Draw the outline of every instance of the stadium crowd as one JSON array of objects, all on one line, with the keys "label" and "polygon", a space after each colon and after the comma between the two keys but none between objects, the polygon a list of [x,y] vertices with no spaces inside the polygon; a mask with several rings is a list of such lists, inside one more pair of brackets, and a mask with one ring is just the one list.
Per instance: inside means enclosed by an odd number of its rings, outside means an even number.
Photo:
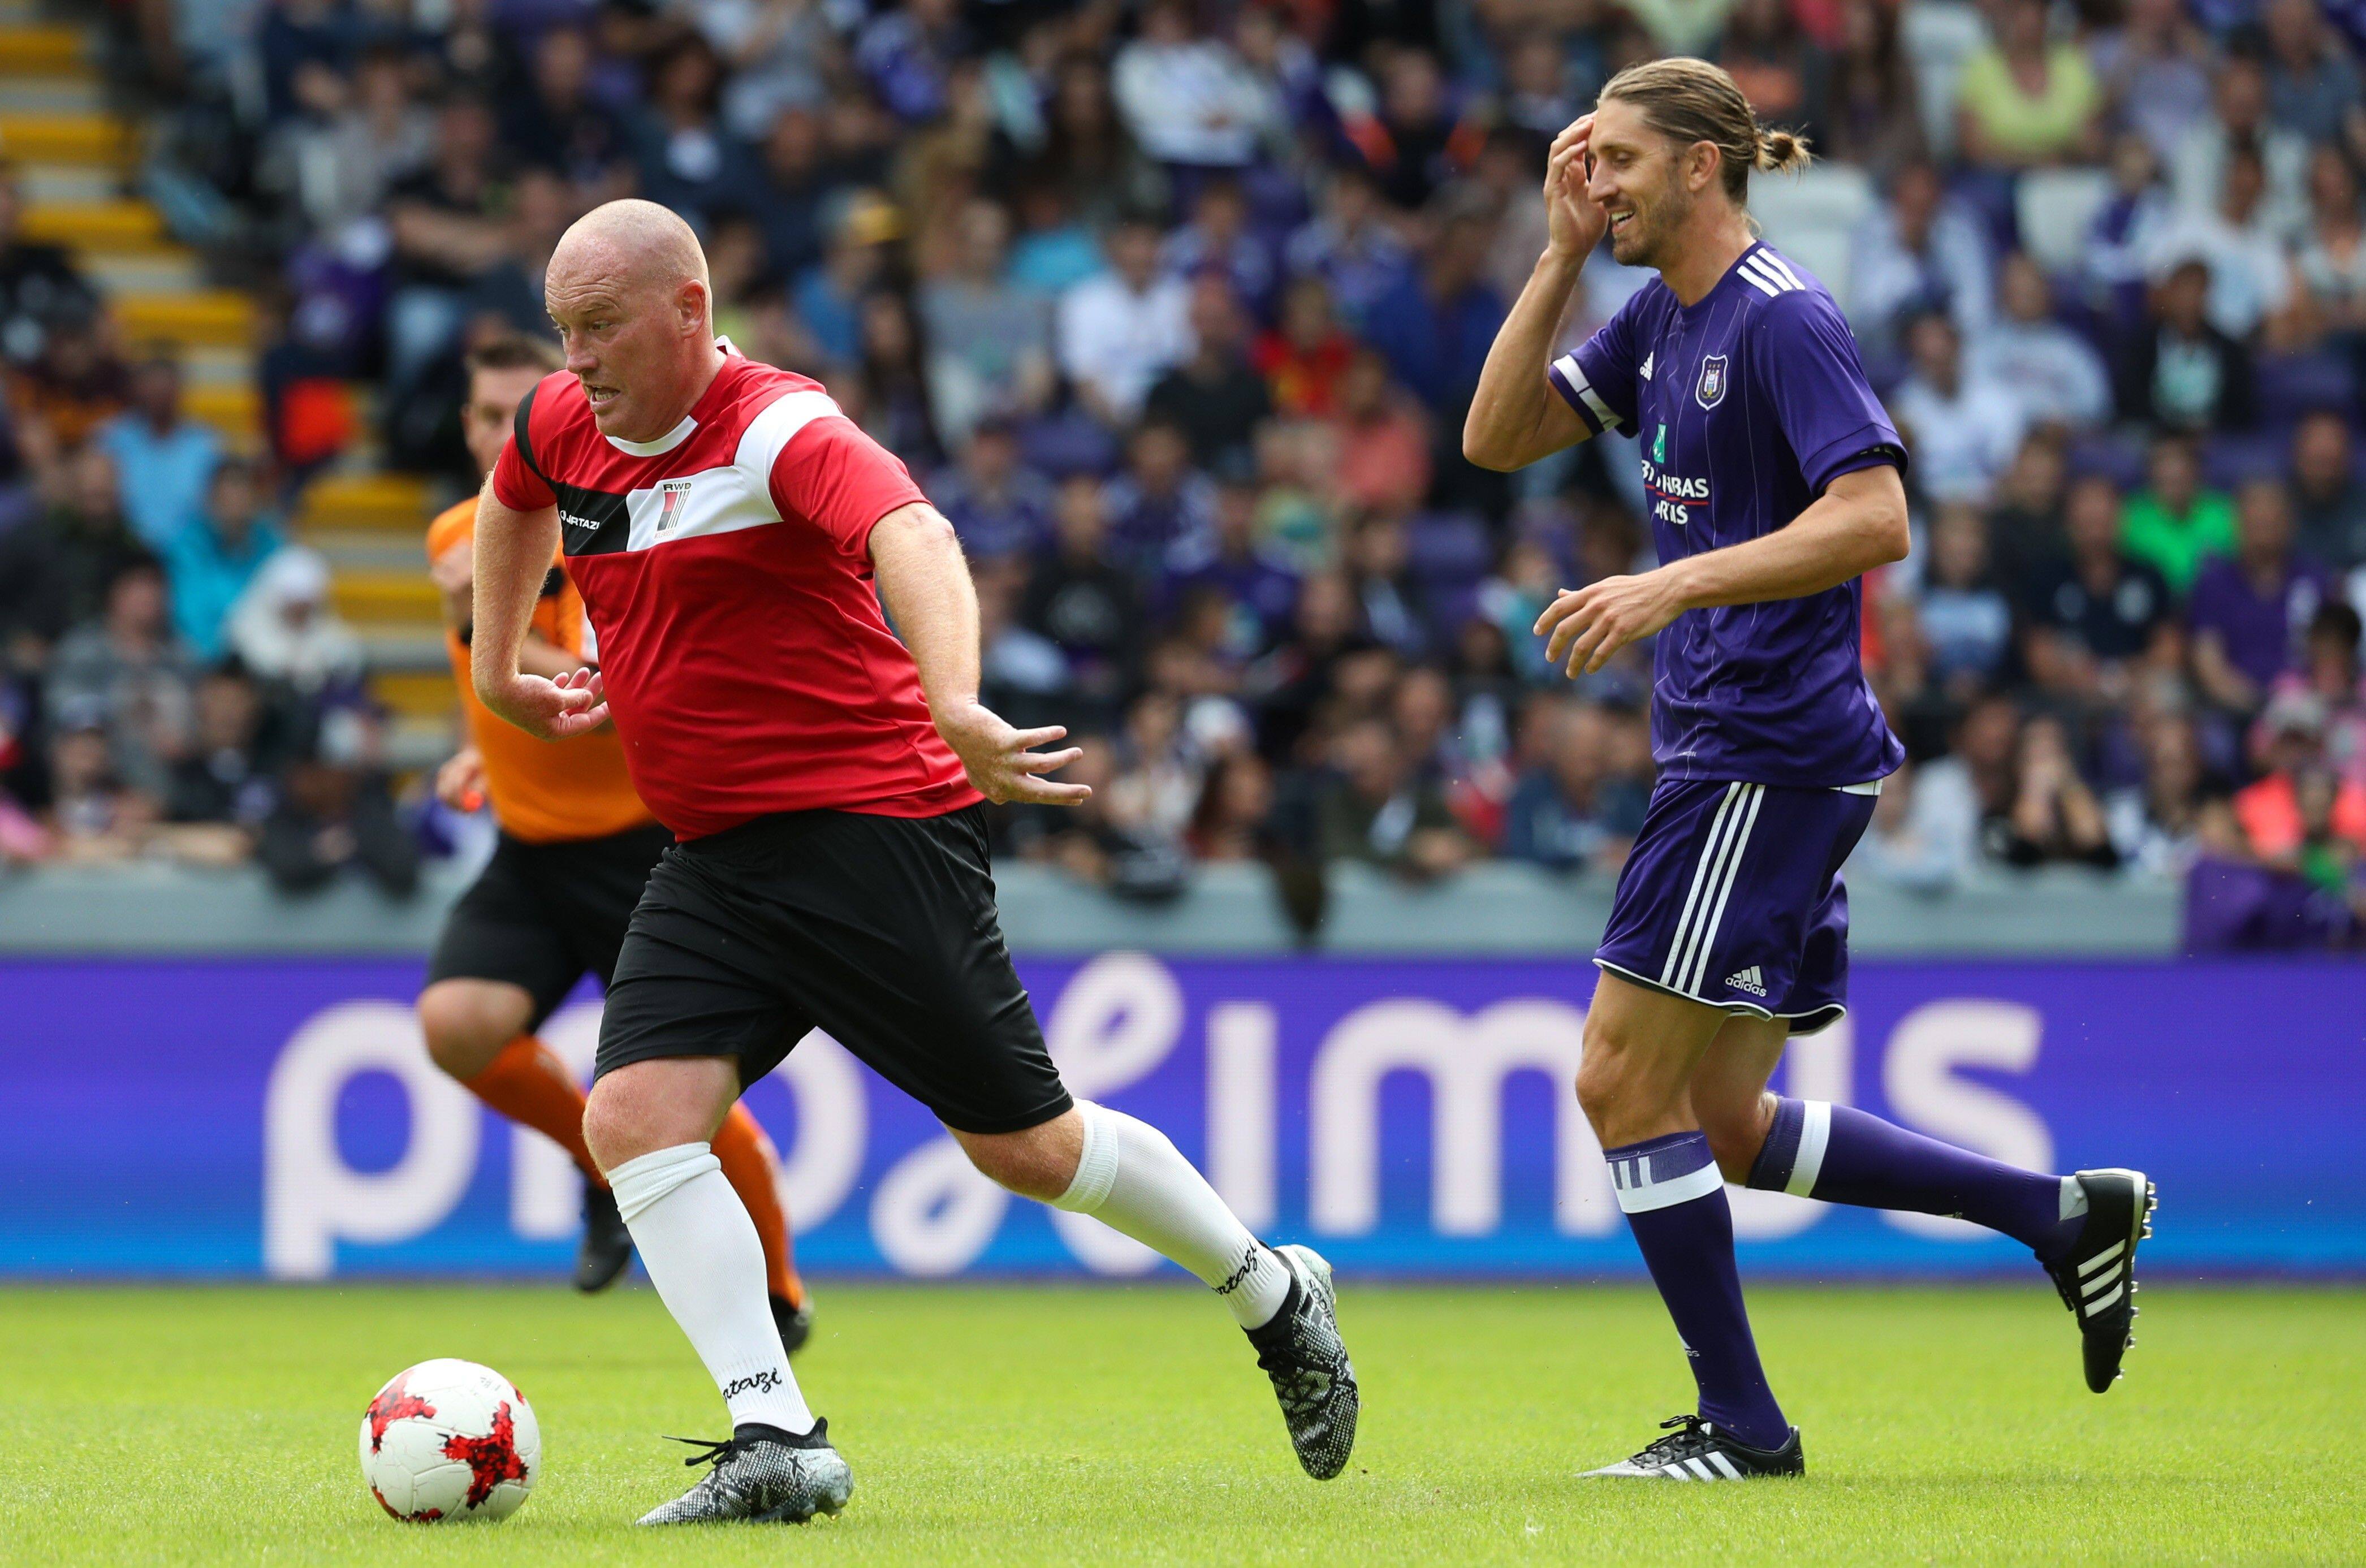
[{"label": "stadium crowd", "polygon": [[[1005,848],[1149,897],[1208,860],[1364,861],[1425,879],[1493,854],[1596,875],[1616,872],[1650,790],[1648,649],[1574,684],[1543,665],[1528,625],[1556,589],[1650,564],[1632,449],[1608,439],[1507,477],[1463,462],[1459,430],[1489,341],[1542,245],[1541,150],[1619,65],[1660,53],[1701,52],[1732,71],[1766,120],[1806,131],[1824,166],[1758,197],[1774,242],[1827,276],[1913,450],[1914,556],[1867,585],[1865,657],[1912,761],[1886,791],[1856,874],[1936,888],[1985,866],[2269,867],[2348,909],[2366,841],[2366,726],[2356,604],[2366,582],[2366,464],[2357,447],[2366,366],[2366,6],[2296,0],[1445,0],[1439,4],[1066,0],[149,0],[120,12],[118,73],[155,120],[148,185],[188,237],[265,297],[273,334],[260,364],[268,450],[232,457],[179,412],[175,367],[120,344],[66,254],[14,236],[14,194],[0,181],[0,336],[11,378],[0,551],[0,856],[262,852],[292,883],[354,858],[406,886],[422,838],[381,767],[359,645],[330,609],[321,558],[285,541],[285,502],[346,440],[345,382],[373,380],[389,461],[468,483],[456,421],[462,348],[491,331],[541,329],[540,269],[566,223],[596,201],[635,191],[680,209],[708,243],[722,330],[751,355],[811,373],[920,477],[971,552],[986,618],[988,700],[1020,724],[1058,720],[1085,735],[1086,810],[1005,817]],[[1572,343],[1646,281],[1603,253],[1587,266]]]}]

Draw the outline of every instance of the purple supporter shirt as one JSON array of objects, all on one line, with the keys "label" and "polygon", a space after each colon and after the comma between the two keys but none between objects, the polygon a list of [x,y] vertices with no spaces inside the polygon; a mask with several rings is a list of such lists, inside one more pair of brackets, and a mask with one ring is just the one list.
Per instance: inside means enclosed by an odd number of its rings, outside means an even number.
[{"label": "purple supporter shirt", "polygon": [[[1754,244],[1702,299],[1686,308],[1655,277],[1581,346],[1553,362],[1548,377],[1595,435],[1612,428],[1638,436],[1653,537],[1662,562],[1743,542],[1786,525],[1838,476],[1885,462],[1904,468],[1904,446],[1865,378],[1855,343],[1835,302],[1820,282],[1764,244]],[[1904,759],[1862,671],[1860,581],[1804,597],[1685,612],[1656,637],[1651,731],[1654,755],[1663,778],[1836,787],[1872,783],[1897,770]]]},{"label": "purple supporter shirt", "polygon": [[2290,558],[2280,587],[2262,594],[2238,562],[2220,557],[2206,562],[2196,579],[2188,605],[2188,619],[2194,632],[2215,632],[2230,662],[2261,689],[2269,687],[2279,674],[2295,666],[2306,628],[2321,604],[2334,595],[2332,583],[2318,567],[2303,557]]}]

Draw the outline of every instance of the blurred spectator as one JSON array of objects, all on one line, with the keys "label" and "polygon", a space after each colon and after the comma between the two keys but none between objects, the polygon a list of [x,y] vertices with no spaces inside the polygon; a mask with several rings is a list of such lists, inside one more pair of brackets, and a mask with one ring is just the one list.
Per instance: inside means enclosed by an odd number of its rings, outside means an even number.
[{"label": "blurred spectator", "polygon": [[1474,850],[1449,810],[1442,789],[1412,770],[1387,722],[1378,717],[1352,720],[1338,735],[1331,749],[1332,774],[1317,795],[1317,845],[1324,860],[1355,859],[1419,879],[1434,878],[1462,867]]},{"label": "blurred spectator", "polygon": [[66,862],[104,862],[127,860],[140,853],[158,815],[155,798],[126,784],[114,763],[106,718],[96,705],[81,704],[58,711],[50,750],[48,841],[43,847]]},{"label": "blurred spectator", "polygon": [[2063,508],[2067,478],[2067,459],[2061,440],[2041,431],[2026,439],[1999,484],[1995,504],[1988,515],[1989,554],[1993,575],[2023,593],[2031,577],[2063,553]]},{"label": "blurred spectator", "polygon": [[1969,376],[2001,386],[2018,400],[2026,423],[2087,427],[2101,423],[2111,412],[2111,387],[2101,357],[2085,339],[2054,318],[2050,287],[2040,266],[2023,252],[2010,254],[2002,265],[1999,318],[1972,343],[1966,357]]},{"label": "blurred spectator", "polygon": [[99,615],[109,583],[147,556],[124,520],[117,469],[104,450],[94,445],[82,449],[62,464],[58,484],[63,494],[42,516],[0,533],[0,651],[22,640],[45,648],[75,626]]},{"label": "blurred spectator", "polygon": [[1380,298],[1365,327],[1365,339],[1380,349],[1402,384],[1412,389],[1440,417],[1459,423],[1506,309],[1484,276],[1493,228],[1481,214],[1466,211],[1443,221],[1420,271]]},{"label": "blurred spectator", "polygon": [[1263,132],[1265,101],[1245,65],[1228,44],[1200,33],[1189,0],[1152,0],[1142,11],[1139,34],[1117,52],[1111,84],[1116,102],[1136,141],[1151,157],[1189,172],[1241,168],[1255,159]]},{"label": "blurred spectator", "polygon": [[1900,45],[1898,9],[1875,0],[1852,0],[1840,8],[1841,37],[1832,55],[1820,150],[1829,155],[1883,173],[1925,152],[1926,138],[1917,107],[1912,68]]},{"label": "blurred spectator", "polygon": [[931,119],[945,107],[951,63],[967,51],[970,43],[960,22],[958,0],[911,0],[907,5],[876,13],[857,37],[853,61],[888,107],[906,123]]},{"label": "blurred spectator", "polygon": [[822,264],[806,270],[794,283],[792,300],[799,324],[808,333],[826,361],[838,367],[858,364],[862,351],[860,312],[862,301],[885,281],[887,246],[902,236],[902,225],[894,209],[874,192],[862,192],[849,198],[840,213]]},{"label": "blurred spectator", "polygon": [[2294,665],[2304,639],[2320,607],[2334,596],[2333,584],[2317,563],[2294,553],[2291,502],[2281,482],[2263,479],[2245,484],[2237,498],[2236,554],[2205,561],[2195,579],[2189,608],[2196,679],[2203,693],[2217,705],[2244,715],[2255,711],[2276,679]]},{"label": "blurred spectator", "polygon": [[2291,459],[2291,489],[2295,514],[2295,533],[2301,549],[2338,572],[2348,572],[2366,563],[2366,484],[2357,474],[2349,423],[2338,412],[2324,409],[2304,416],[2293,433]]},{"label": "blurred spectator", "polygon": [[1431,440],[1427,423],[1418,409],[1391,380],[1386,362],[1376,351],[1366,349],[1356,352],[1337,384],[1337,450],[1335,480],[1339,496],[1350,505],[1395,513],[1417,505],[1429,491],[1432,475]]},{"label": "blurred spectator", "polygon": [[418,844],[398,818],[384,775],[377,771],[314,755],[290,764],[279,784],[277,802],[262,826],[257,856],[276,886],[284,893],[307,893],[325,887],[349,867],[360,871],[384,893],[404,898],[415,892],[421,872]]},{"label": "blurred spectator", "polygon": [[1585,869],[1614,874],[1622,864],[1641,825],[1648,792],[1631,780],[1612,776],[1611,723],[1598,707],[1579,704],[1555,704],[1542,746],[1543,761],[1522,774],[1506,808],[1502,849],[1505,856],[1563,871]]},{"label": "blurred spectator", "polygon": [[1975,365],[1965,364],[1958,331],[1947,318],[1934,312],[1919,317],[1909,333],[1913,372],[1890,400],[1891,412],[1905,428],[1915,457],[1914,472],[1922,491],[1936,501],[1985,503],[2021,446],[2026,428],[2026,415],[2014,393]]},{"label": "blurred spectator", "polygon": [[1398,288],[1414,269],[1414,258],[1384,216],[1382,192],[1370,173],[1359,164],[1334,165],[1321,187],[1321,211],[1290,236],[1285,252],[1286,267],[1293,277],[1313,275],[1325,283],[1332,304],[1349,325],[1360,327],[1379,302]]},{"label": "blurred spectator", "polygon": [[208,670],[196,685],[192,735],[185,752],[172,763],[165,795],[166,818],[174,823],[226,825],[247,830],[258,829],[276,801],[274,776],[283,762],[285,723],[271,709],[261,688],[234,659]]},{"label": "blurred spectator", "polygon": [[1020,610],[1020,622],[1050,640],[1067,656],[1076,678],[1075,694],[1087,705],[1111,705],[1129,674],[1142,615],[1139,591],[1133,577],[1112,559],[1107,507],[1100,480],[1078,474],[1063,481],[1057,493],[1053,548],[1039,561]]},{"label": "blurred spectator", "polygon": [[1948,502],[1938,507],[1929,527],[1930,561],[1915,615],[1931,681],[1958,702],[1990,684],[2000,674],[2011,651],[2013,619],[2011,604],[1991,573],[1987,524],[1978,510],[1966,502]]},{"label": "blurred spectator", "polygon": [[1906,886],[1932,886],[1950,884],[1987,859],[2001,858],[2010,839],[2010,818],[2014,801],[2022,716],[2010,698],[1989,694],[1973,702],[1955,727],[1947,754],[1917,768],[1910,776],[1910,793],[1902,811],[1876,808],[1885,849],[1876,854],[1876,863]]},{"label": "blurred spectator", "polygon": [[433,145],[434,118],[413,98],[411,63],[400,48],[380,44],[364,52],[349,80],[322,67],[313,78],[321,99],[314,112],[293,118],[279,128],[265,155],[281,164],[268,176],[285,183],[316,232],[343,237],[353,225],[373,222],[394,183],[424,162]]},{"label": "blurred spectator", "polygon": [[726,205],[746,177],[739,145],[725,135],[719,118],[724,66],[711,43],[693,33],[680,39],[652,63],[637,135],[638,195],[670,208],[701,227]]},{"label": "blurred spectator", "polygon": [[1214,524],[1215,487],[1207,477],[1191,467],[1189,439],[1180,425],[1162,419],[1145,419],[1135,427],[1127,446],[1126,469],[1108,486],[1103,501],[1110,522],[1110,538],[1118,558],[1138,570],[1152,570],[1179,546],[1206,538]]},{"label": "blurred spectator", "polygon": [[127,407],[130,393],[130,375],[112,346],[105,321],[94,313],[79,314],[62,310],[49,318],[37,355],[14,369],[7,381],[11,412],[21,434],[37,439],[43,450],[68,451],[82,445]]},{"label": "blurred spectator", "polygon": [[2118,406],[2122,417],[2167,431],[2238,430],[2252,423],[2252,362],[2247,350],[2208,320],[2211,267],[2199,258],[2177,263],[2150,294],[2150,317],[2124,356],[2119,371]]},{"label": "blurred spectator", "polygon": [[435,111],[434,148],[423,165],[395,182],[387,209],[395,262],[387,317],[389,397],[398,404],[457,340],[465,311],[465,293],[479,274],[503,259],[509,241],[495,208],[498,180],[505,172],[497,145],[497,126],[490,107],[480,99],[456,93],[447,96]]},{"label": "blurred spectator", "polygon": [[2212,95],[2210,40],[2181,0],[2128,0],[2119,28],[2097,39],[2094,50],[2097,69],[2119,119],[2143,138],[2162,161],[2171,156],[2188,127],[2209,113]]},{"label": "blurred spectator", "polygon": [[1195,592],[1212,592],[1221,597],[1227,621],[1224,643],[1234,653],[1247,659],[1259,655],[1282,636],[1296,607],[1300,588],[1299,575],[1262,542],[1256,512],[1257,490],[1245,473],[1234,470],[1219,482],[1214,492],[1211,526],[1201,535],[1180,541],[1168,555],[1160,597],[1168,604],[1178,604]]},{"label": "blurred spectator", "polygon": [[1263,315],[1273,307],[1278,282],[1278,262],[1266,236],[1253,231],[1249,203],[1238,180],[1228,176],[1205,180],[1192,203],[1191,220],[1171,232],[1163,246],[1163,265],[1175,275],[1194,282],[1211,280],[1226,285],[1238,302],[1255,315]]},{"label": "blurred spectator", "polygon": [[2000,169],[2045,165],[2098,152],[2097,120],[2103,105],[2102,90],[2085,54],[2070,39],[2049,39],[2048,6],[2041,0],[2003,0],[1992,8],[1996,18],[1996,41],[1966,60],[1957,88],[1958,141],[1968,161]]},{"label": "blurred spectator", "polygon": [[181,369],[176,360],[162,355],[144,361],[131,375],[130,409],[101,429],[96,439],[114,459],[121,483],[123,511],[133,530],[150,548],[163,552],[199,518],[214,468],[222,458],[221,444],[210,427],[189,419],[184,410]]},{"label": "blurred spectator", "polygon": [[826,96],[825,71],[837,64],[839,47],[826,7],[807,0],[703,0],[690,8],[704,37],[727,61],[732,71],[721,102],[727,132],[744,141],[760,143],[790,113],[810,119]]},{"label": "blurred spectator", "polygon": [[[562,25],[549,27],[532,46],[525,91],[504,98],[501,134],[507,148],[523,163],[555,174],[592,198],[612,195],[631,160],[630,120],[617,104],[603,102],[599,89],[597,49],[591,36],[580,28]],[[702,25],[720,7],[711,5],[700,8]]]},{"label": "blurred spectator", "polygon": [[267,510],[258,471],[249,463],[233,457],[216,466],[207,485],[202,508],[165,548],[163,558],[171,581],[174,622],[179,637],[198,660],[212,661],[225,650],[229,616],[257,574],[286,541],[276,517]]},{"label": "blurred spectator", "polygon": [[2210,778],[2194,725],[2182,716],[2158,721],[2147,731],[2144,748],[2144,775],[2140,784],[2116,793],[2105,804],[2112,841],[2122,862],[2159,876],[2181,876],[2201,854],[2240,855],[2245,848],[2223,789]]},{"label": "blurred spectator", "polygon": [[169,759],[186,742],[196,666],[173,633],[164,575],[151,558],[128,565],[107,586],[102,616],[77,627],[58,643],[50,661],[43,705],[51,714],[84,714],[105,730],[114,773],[152,798],[163,791]]},{"label": "blurred spectator", "polygon": [[1066,54],[1057,65],[1045,114],[1047,124],[1042,150],[1012,171],[1010,187],[1021,204],[1022,223],[1031,230],[1046,226],[1029,218],[1028,201],[1050,202],[1038,211],[1058,210],[1070,222],[1098,226],[1129,212],[1141,212],[1164,205],[1167,184],[1115,110],[1108,70],[1089,53]]},{"label": "blurred spectator", "polygon": [[28,365],[39,358],[51,328],[61,320],[87,320],[96,312],[97,301],[94,289],[62,245],[24,239],[20,230],[23,202],[19,175],[14,164],[0,164],[0,359],[12,366]]},{"label": "blurred spectator", "polygon": [[1905,353],[1908,325],[1923,313],[1942,311],[1964,336],[1977,341],[1994,313],[1994,286],[1989,244],[1976,217],[1946,198],[1944,180],[1935,166],[1917,161],[1902,166],[1891,180],[1887,203],[1874,206],[1852,241],[1850,318],[1852,326],[1865,342],[1869,364],[1893,362]]},{"label": "blurred spectator", "polygon": [[2147,462],[2147,487],[2129,499],[2124,513],[2122,545],[2128,554],[2155,567],[2172,592],[2182,597],[2189,591],[2206,558],[2233,555],[2236,545],[2234,504],[2227,495],[2204,485],[2198,452],[2191,440],[2166,435],[2153,442]]},{"label": "blurred spectator", "polygon": [[917,299],[929,345],[928,387],[942,436],[957,446],[978,418],[986,413],[1024,414],[1040,411],[1051,401],[1053,377],[1052,306],[1042,296],[1013,287],[1005,277],[1009,220],[1000,205],[980,198],[968,203],[961,212],[952,266],[921,285]]},{"label": "blurred spectator", "polygon": [[1144,412],[1150,418],[1170,422],[1186,433],[1193,460],[1203,467],[1247,460],[1256,428],[1273,411],[1266,381],[1250,364],[1245,347],[1246,325],[1230,286],[1219,276],[1201,276],[1191,284],[1189,326],[1194,344],[1190,356],[1166,373],[1148,391]]},{"label": "blurred spectator", "polygon": [[2268,75],[2258,60],[2237,53],[2226,56],[2218,68],[2213,92],[2214,113],[2191,119],[2169,161],[2169,173],[2177,205],[2189,212],[2205,212],[2219,205],[2226,193],[2228,164],[2238,148],[2257,153],[2263,181],[2261,220],[2270,231],[2288,235],[2297,227],[2304,210],[2308,143],[2304,135],[2269,120]]},{"label": "blurred spectator", "polygon": [[998,557],[975,562],[974,575],[979,607],[981,650],[981,696],[986,705],[1020,728],[1060,720],[1054,703],[1069,683],[1068,660],[1055,644],[1016,621],[1017,597],[1025,581],[1025,564],[1013,557]]},{"label": "blurred spectator", "polygon": [[989,414],[971,431],[957,468],[937,475],[929,488],[936,504],[952,524],[973,562],[1036,552],[1052,542],[1053,489],[1036,470],[1022,464],[1016,432],[1008,417]]},{"label": "blurred spectator", "polygon": [[2320,147],[2340,136],[2346,118],[2360,104],[2360,74],[2314,0],[2268,0],[2259,8],[2267,42],[2267,96],[2270,121]]},{"label": "blurred spectator", "polygon": [[[2263,775],[2234,795],[2233,810],[2250,852],[2260,862],[2282,869],[2295,870],[2311,829],[2302,797],[2302,780],[2326,767],[2324,752],[2328,717],[2324,701],[2313,692],[2292,690],[2280,693],[2262,714],[2261,728],[2264,737]],[[2366,784],[2351,778],[2339,780],[2332,799],[2320,808],[2324,828],[2354,845],[2366,845]]]},{"label": "blurred spectator", "polygon": [[2050,714],[2034,715],[2022,726],[2016,761],[2015,785],[2001,856],[2009,863],[2026,866],[2056,862],[2074,862],[2107,871],[2117,866],[2119,858],[2100,803],[2075,766],[2063,722]]},{"label": "blurred spectator", "polygon": [[310,548],[290,546],[271,555],[232,609],[228,624],[228,642],[249,669],[263,678],[286,684],[309,696],[333,700],[353,690],[362,672],[365,656],[360,642],[330,604],[331,572],[325,560]]},{"label": "blurred spectator", "polygon": [[[2319,605],[2307,628],[2300,665],[2277,679],[2269,706],[2290,692],[2303,692],[2322,702],[2327,716],[2324,753],[2327,762],[2347,779],[2366,784],[2366,683],[2361,683],[2360,615],[2349,604],[2334,599]],[[2270,738],[2263,728],[2252,737],[2253,748],[2263,754]]]},{"label": "blurred spectator", "polygon": [[1204,772],[1185,840],[1195,860],[1216,863],[1269,859],[1276,851],[1269,822],[1273,807],[1273,782],[1268,765],[1252,750],[1220,753]]},{"label": "blurred spectator", "polygon": [[2293,258],[2293,275],[2298,285],[2296,302],[2303,315],[2302,332],[2308,338],[2329,336],[2355,355],[2366,340],[2366,216],[2361,216],[2358,174],[2338,148],[2321,145],[2314,150],[2309,167],[2309,217]]},{"label": "blurred spectator", "polygon": [[2282,220],[2271,220],[2263,206],[2266,173],[2257,148],[2239,143],[2225,156],[2222,191],[2209,208],[2188,208],[2177,213],[2154,238],[2148,269],[2155,280],[2166,280],[2183,263],[2198,260],[2209,268],[2206,316],[2211,326],[2229,338],[2247,342],[2268,321],[2285,313],[2292,304],[2292,267]]},{"label": "blurred spectator", "polygon": [[2176,208],[2160,176],[2160,154],[2141,136],[2125,132],[2113,142],[2111,159],[2112,193],[2095,214],[2085,235],[2078,271],[2099,326],[2110,343],[2138,329],[2146,314],[2150,269],[2160,238],[2175,217]]},{"label": "blurred spectator", "polygon": [[1427,651],[1431,635],[1427,588],[1412,570],[1409,532],[1403,515],[1377,513],[1361,518],[1349,528],[1342,563],[1354,587],[1365,626],[1377,640],[1408,659],[1418,659]]},{"label": "blurred spectator", "polygon": [[2071,485],[2064,510],[2068,558],[2034,571],[2022,607],[2029,626],[2022,654],[2032,677],[2043,691],[2080,703],[2117,696],[2127,689],[2127,666],[2155,655],[2164,635],[2171,630],[2171,597],[2167,582],[2156,566],[2124,550],[2122,508],[2116,489],[2107,478],[2090,474]]},{"label": "blurred spectator", "polygon": [[1357,349],[1356,340],[1342,329],[1333,315],[1330,288],[1320,277],[1310,276],[1295,279],[1285,292],[1278,325],[1258,340],[1254,355],[1256,366],[1268,380],[1274,407],[1284,414],[1323,416],[1335,412],[1338,384]]},{"label": "blurred spectator", "polygon": [[[828,165],[821,120],[813,107],[792,105],[781,108],[757,144],[757,153],[737,201],[760,226],[769,275],[775,279],[797,276],[821,259],[827,241],[827,208],[844,187],[837,173]],[[775,2],[762,8],[765,18],[787,12],[805,17],[817,17],[820,7]]]},{"label": "blurred spectator", "polygon": [[1107,269],[1070,288],[1058,304],[1059,364],[1094,416],[1114,424],[1132,421],[1155,380],[1191,353],[1189,290],[1180,280],[1161,275],[1158,268],[1159,231],[1148,218],[1134,214],[1121,220],[1107,236]]}]

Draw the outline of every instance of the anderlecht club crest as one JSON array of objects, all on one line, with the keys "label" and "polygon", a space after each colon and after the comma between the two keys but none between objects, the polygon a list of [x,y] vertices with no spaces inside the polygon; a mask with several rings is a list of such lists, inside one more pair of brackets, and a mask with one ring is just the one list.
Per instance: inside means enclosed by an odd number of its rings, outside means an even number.
[{"label": "anderlecht club crest", "polygon": [[1713,355],[1704,358],[1696,391],[1696,401],[1704,409],[1712,409],[1720,402],[1727,389],[1729,355]]}]

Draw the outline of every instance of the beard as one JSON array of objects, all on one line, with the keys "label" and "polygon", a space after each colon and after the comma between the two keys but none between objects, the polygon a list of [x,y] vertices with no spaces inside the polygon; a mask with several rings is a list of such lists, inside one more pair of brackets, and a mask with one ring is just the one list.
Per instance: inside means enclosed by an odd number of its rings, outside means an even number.
[{"label": "beard", "polygon": [[1691,209],[1686,194],[1672,173],[1658,190],[1634,201],[1629,221],[1611,231],[1611,249],[1614,259],[1623,265],[1658,270],[1671,258],[1664,253],[1669,235],[1682,226]]}]

